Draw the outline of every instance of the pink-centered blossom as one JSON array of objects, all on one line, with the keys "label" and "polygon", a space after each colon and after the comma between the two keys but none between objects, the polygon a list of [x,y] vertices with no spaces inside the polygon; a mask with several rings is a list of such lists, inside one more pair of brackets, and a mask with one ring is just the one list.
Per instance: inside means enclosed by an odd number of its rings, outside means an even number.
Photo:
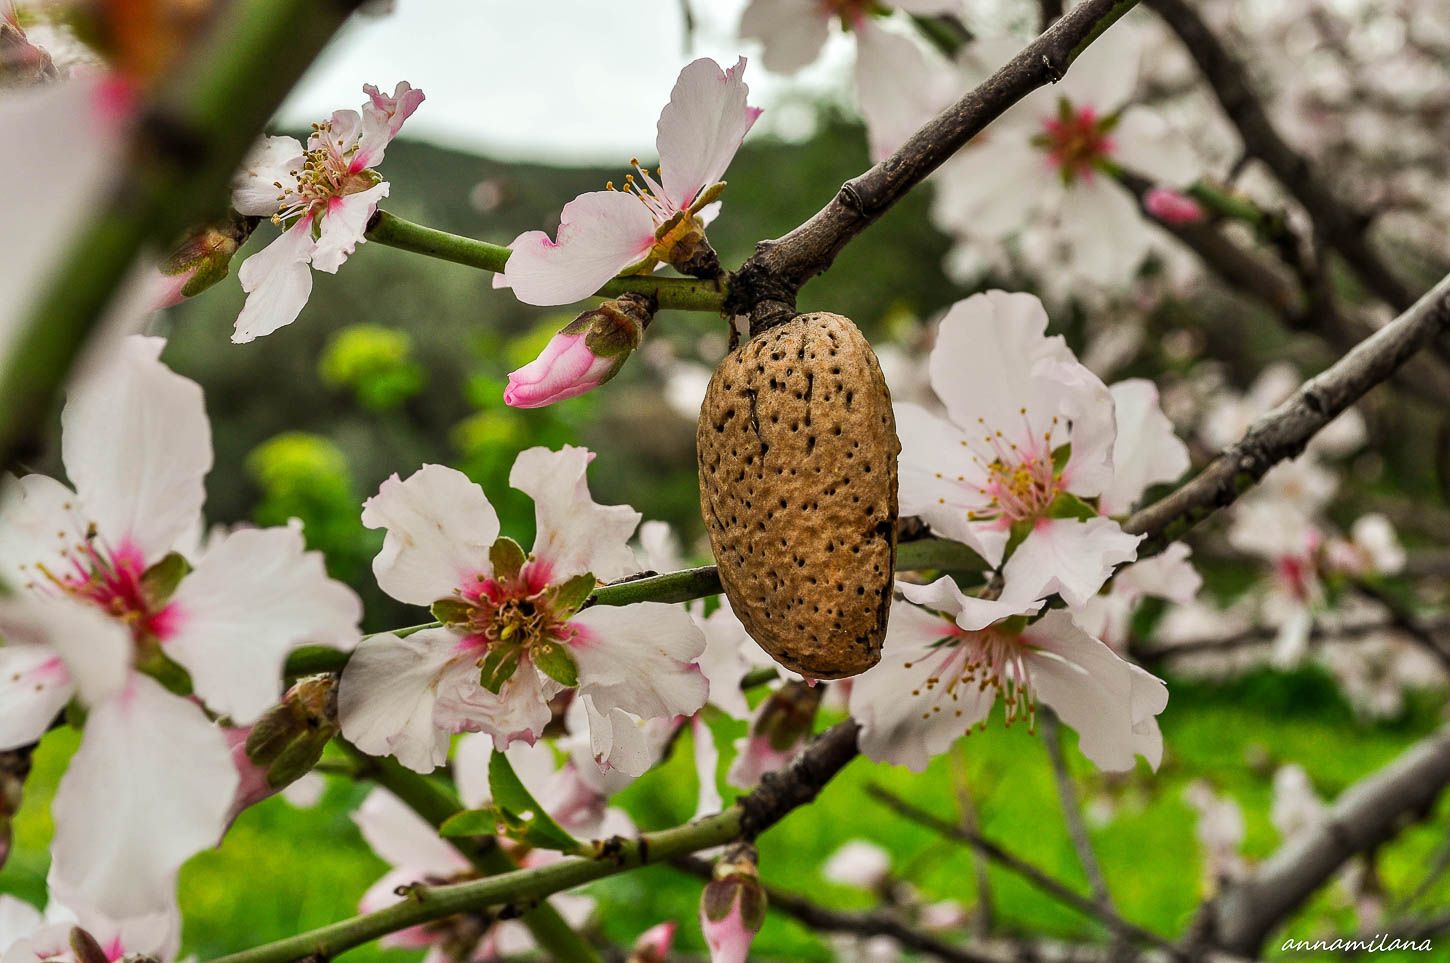
[{"label": "pink-centered blossom", "polygon": [[[219,839],[238,783],[225,738],[206,710],[244,725],[256,719],[281,693],[282,666],[290,649],[308,642],[348,647],[356,641],[361,605],[352,591],[328,578],[319,555],[305,552],[300,531],[290,528],[241,530],[221,537],[199,558],[190,549],[202,524],[204,480],[213,460],[201,389],[160,362],[161,340],[131,336],[71,390],[63,415],[62,459],[75,490],[41,474],[9,479],[0,491],[0,579],[18,591],[0,603],[0,750],[37,741],[73,696],[89,709],[83,739],[55,796],[54,878],[58,886],[101,913],[120,918],[162,911],[172,904],[175,872],[188,857]],[[180,698],[163,687],[188,678],[195,699]]]},{"label": "pink-centered blossom", "polygon": [[698,247],[723,185],[722,176],[761,111],[747,104],[748,88],[743,79],[745,58],[725,71],[714,61],[704,57],[685,66],[659,119],[656,146],[660,160],[658,179],[635,161],[636,174],[627,175],[624,189],[583,193],[564,206],[555,239],[540,231],[528,231],[514,240],[504,273],[495,277],[495,286],[510,287],[522,302],[539,305],[567,304],[587,297],[618,272],[649,272],[659,263],[684,264]]},{"label": "pink-centered blossom", "polygon": [[172,911],[121,920],[111,918],[79,903],[68,905],[56,899],[59,894],[52,892],[50,903],[43,912],[16,897],[0,894],[0,958],[7,963],[78,963],[72,942],[74,931],[80,929],[91,938],[109,963],[129,958],[149,958],[168,963],[176,958],[180,940],[180,916]]},{"label": "pink-centered blossom", "polygon": [[[1200,167],[1187,138],[1154,109],[1133,102],[1143,42],[1131,23],[1100,36],[1074,63],[1062,81],[1028,95],[941,168],[931,214],[936,223],[967,246],[999,245],[1016,236],[1018,255],[1066,286],[1115,287],[1130,281],[1150,249],[1154,238],[1133,194],[1115,181],[1111,172],[1121,166],[1169,188],[1183,188],[1197,176]],[[986,38],[970,44],[961,57],[968,85],[982,81],[1021,50],[1020,41]]]},{"label": "pink-centered blossom", "polygon": [[405,480],[393,476],[364,507],[363,524],[388,532],[373,569],[381,589],[402,602],[430,606],[445,625],[403,636],[389,634],[371,637],[358,648],[342,677],[339,704],[343,733],[366,753],[395,755],[403,765],[425,773],[445,761],[451,733],[486,731],[503,750],[516,740],[536,742],[551,718],[550,699],[574,688],[587,714],[593,754],[599,765],[639,775],[652,761],[643,727],[645,720],[692,715],[705,701],[708,686],[696,663],[705,645],[701,634],[683,608],[657,603],[580,608],[598,579],[612,579],[638,571],[628,540],[641,516],[630,507],[596,505],[587,487],[586,472],[592,453],[568,445],[558,452],[536,447],[520,454],[509,477],[512,486],[534,498],[537,535],[530,553],[500,535],[498,516],[482,490],[454,469],[429,464]]},{"label": "pink-centered blossom", "polygon": [[860,748],[868,757],[922,771],[933,756],[942,753],[973,727],[984,724],[995,702],[1002,700],[1007,724],[1032,723],[1040,701],[1078,732],[1080,750],[1103,771],[1130,770],[1140,754],[1156,769],[1164,748],[1156,717],[1166,706],[1169,692],[1159,679],[1118,657],[1110,648],[1084,631],[1067,611],[1055,610],[1029,622],[1033,610],[964,595],[948,576],[928,585],[897,584],[906,601],[893,604],[881,662],[853,681],[849,712],[861,724]]},{"label": "pink-centered blossom", "polygon": [[942,320],[929,364],[930,384],[946,409],[945,419],[911,403],[895,406],[902,445],[900,460],[900,513],[922,517],[937,535],[966,543],[1003,574],[1016,602],[1024,604],[1057,592],[1074,608],[1082,605],[1099,590],[1117,565],[1134,560],[1139,536],[1126,534],[1103,510],[1125,511],[1151,483],[1175,477],[1188,464],[1185,450],[1156,406],[1156,393],[1146,381],[1111,390],[1077,360],[1060,336],[1046,336],[1047,314],[1034,296],[991,291],[956,303]]},{"label": "pink-centered blossom", "polygon": [[232,205],[241,214],[269,218],[284,230],[271,244],[242,263],[238,276],[248,299],[236,323],[232,341],[246,343],[294,322],[309,297],[312,285],[310,267],[333,274],[365,239],[364,232],[380,201],[389,195],[389,185],[374,168],[382,163],[387,146],[424,99],[423,92],[401,81],[389,97],[370,84],[363,87],[369,98],[360,111],[338,110],[326,121],[315,124],[305,148],[292,137],[268,136],[253,152],[233,180]]}]

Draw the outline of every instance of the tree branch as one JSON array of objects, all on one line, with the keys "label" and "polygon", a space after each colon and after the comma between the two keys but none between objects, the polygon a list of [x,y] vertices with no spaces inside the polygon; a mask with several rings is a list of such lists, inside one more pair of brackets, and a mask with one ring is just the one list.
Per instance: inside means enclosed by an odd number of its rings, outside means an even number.
[{"label": "tree branch", "polygon": [[1395,834],[1405,820],[1424,816],[1450,780],[1450,727],[1421,740],[1389,765],[1354,784],[1339,797],[1321,824],[1283,846],[1246,879],[1230,884],[1213,903],[1210,939],[1215,946],[1244,955],[1256,956],[1267,935],[1353,856],[1376,847]]},{"label": "tree branch", "polygon": [[1297,456],[1316,433],[1376,385],[1385,380],[1450,326],[1450,277],[1446,277],[1401,316],[1360,343],[1332,366],[1303,385],[1292,397],[1254,423],[1242,439],[1219,454],[1203,471],[1171,494],[1133,514],[1123,525],[1126,531],[1150,536],[1139,546],[1139,557],[1155,553],[1218,509],[1231,504],[1278,462]]},{"label": "tree branch", "polygon": [[751,321],[768,323],[793,312],[796,294],[806,281],[827,269],[841,250],[979,132],[1032,91],[1061,79],[1077,57],[1105,30],[1136,5],[1138,0],[1083,0],[997,72],[920,129],[889,157],[845,184],[823,209],[780,239],[760,241],[753,256],[733,275],[726,311],[753,316]]}]

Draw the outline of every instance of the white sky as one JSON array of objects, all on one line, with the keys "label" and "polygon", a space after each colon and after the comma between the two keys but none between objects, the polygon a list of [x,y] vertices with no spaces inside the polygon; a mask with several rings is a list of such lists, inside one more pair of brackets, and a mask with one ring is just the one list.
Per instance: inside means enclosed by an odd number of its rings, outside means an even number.
[{"label": "white sky", "polygon": [[768,108],[761,124],[785,136],[806,134],[804,112],[789,105],[817,92],[844,90],[853,55],[851,42],[836,32],[822,59],[793,78],[768,75],[759,67],[756,44],[742,44],[733,37],[745,0],[693,0],[697,23],[693,51],[686,52],[680,0],[638,0],[620,5],[601,0],[397,0],[395,12],[381,17],[357,17],[315,64],[281,110],[281,124],[301,128],[339,108],[359,106],[362,83],[372,82],[389,92],[398,79],[424,89],[428,99],[410,120],[404,135],[475,150],[503,158],[576,163],[625,163],[633,155],[651,155],[656,121],[680,67],[696,56],[710,56],[727,66],[741,53],[754,60],[746,73],[753,103]]}]

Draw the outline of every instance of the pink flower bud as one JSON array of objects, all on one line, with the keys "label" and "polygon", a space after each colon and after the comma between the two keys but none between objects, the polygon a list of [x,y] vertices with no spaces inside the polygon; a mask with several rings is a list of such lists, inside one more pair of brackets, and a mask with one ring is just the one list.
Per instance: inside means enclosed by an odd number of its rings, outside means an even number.
[{"label": "pink flower bud", "polygon": [[287,692],[282,701],[264,714],[253,726],[223,729],[240,779],[230,815],[232,820],[244,809],[273,795],[312,770],[328,742],[338,732],[335,676],[323,674],[302,679]]},{"label": "pink flower bud", "polygon": [[742,843],[716,865],[714,877],[702,893],[700,913],[701,926],[710,950],[712,963],[745,963],[751,942],[763,923],[766,909],[766,897],[757,876],[754,846]]},{"label": "pink flower bud", "polygon": [[203,226],[192,232],[157,268],[151,307],[157,310],[174,305],[201,292],[227,276],[230,262],[235,253],[251,234],[257,219],[234,214],[226,223]]},{"label": "pink flower bud", "polygon": [[1169,225],[1180,225],[1197,223],[1203,220],[1204,212],[1197,202],[1183,194],[1161,187],[1156,187],[1149,190],[1145,196],[1144,203],[1146,210],[1158,220]]},{"label": "pink flower bud", "polygon": [[654,310],[653,299],[627,294],[581,314],[553,337],[538,358],[511,374],[504,398],[506,404],[519,408],[537,408],[586,393],[614,377],[632,352],[638,348]]},{"label": "pink flower bud", "polygon": [[628,963],[667,963],[677,927],[675,921],[665,921],[643,932],[635,943],[628,958]]},{"label": "pink flower bud", "polygon": [[748,736],[736,743],[738,754],[727,776],[728,782],[740,788],[750,788],[758,784],[764,773],[781,769],[799,754],[813,730],[815,718],[825,690],[809,683],[792,681],[780,687],[756,710]]}]

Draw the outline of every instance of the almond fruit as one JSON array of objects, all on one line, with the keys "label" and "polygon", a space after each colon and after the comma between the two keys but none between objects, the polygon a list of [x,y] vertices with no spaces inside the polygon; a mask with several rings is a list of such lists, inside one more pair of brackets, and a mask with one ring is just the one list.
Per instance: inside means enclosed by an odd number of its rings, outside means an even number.
[{"label": "almond fruit", "polygon": [[852,320],[825,312],[801,315],[764,331],[730,352],[714,371],[696,428],[702,511],[726,596],[751,636],[782,665],[810,678],[829,679],[856,675],[878,662],[891,600],[896,546],[898,441],[889,394],[874,352]]}]

